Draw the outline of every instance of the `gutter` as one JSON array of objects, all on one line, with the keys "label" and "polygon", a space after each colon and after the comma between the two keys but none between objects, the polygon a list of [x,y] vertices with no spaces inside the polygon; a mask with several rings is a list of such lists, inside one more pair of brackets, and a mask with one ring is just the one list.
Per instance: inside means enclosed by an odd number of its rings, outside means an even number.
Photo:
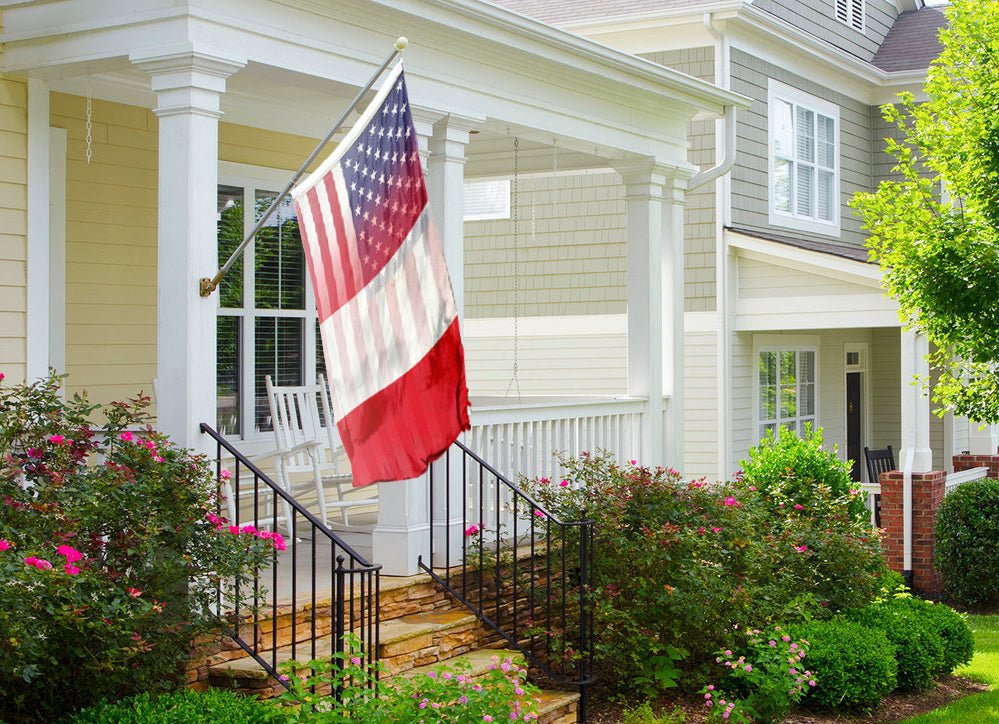
[{"label": "gutter", "polygon": [[[737,107],[733,104],[726,104],[724,109],[723,158],[714,166],[697,173],[687,182],[687,191],[697,188],[719,178],[730,171],[736,160],[736,120]],[[723,80],[719,84],[723,89],[728,90],[727,76],[728,62],[727,48],[723,37],[715,26],[713,14],[706,11],[703,15],[703,23],[707,31],[716,41],[715,63],[716,67],[716,81]],[[718,72],[719,68],[723,71],[720,78]]]}]

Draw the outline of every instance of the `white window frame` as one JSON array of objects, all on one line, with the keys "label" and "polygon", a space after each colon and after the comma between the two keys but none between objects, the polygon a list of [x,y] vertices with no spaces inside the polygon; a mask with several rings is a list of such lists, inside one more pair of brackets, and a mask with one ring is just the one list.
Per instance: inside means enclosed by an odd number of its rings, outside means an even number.
[{"label": "white window frame", "polygon": [[[755,335],[753,342],[753,354],[751,367],[753,378],[753,439],[757,442],[762,439],[761,428],[764,423],[760,416],[761,400],[761,387],[759,377],[759,358],[762,353],[801,352],[810,352],[814,354],[814,410],[812,415],[804,416],[813,419],[812,430],[817,429],[820,425],[821,371],[820,366],[820,350],[819,337],[812,335]],[[781,423],[793,420],[800,421],[803,416],[798,416],[781,421],[779,414],[779,398],[778,400],[778,417],[776,421],[779,431]]]},{"label": "white window frame", "polygon": [[[840,180],[840,159],[842,154],[840,126],[840,110],[838,105],[811,95],[773,79],[769,79],[768,86],[768,204],[770,225],[837,237],[840,232],[841,203]],[[794,183],[792,183],[792,202],[790,211],[778,210],[776,204],[776,142],[777,130],[774,110],[777,99],[791,104],[796,108],[801,107],[833,120],[835,145],[833,154],[832,183],[833,192],[831,202],[832,220],[822,220],[816,216],[797,214],[793,193]],[[795,168],[799,167],[800,161],[794,160]],[[818,167],[817,155],[813,165]],[[816,183],[816,197],[818,192],[818,184]]]},{"label": "white window frame", "polygon": [[[246,305],[256,297],[251,277],[253,266],[253,243],[245,251],[243,298],[243,308],[217,308],[217,316],[234,316],[241,320],[242,355],[240,361],[240,415],[243,422],[243,435],[229,434],[229,438],[245,443],[244,452],[250,455],[258,455],[274,448],[274,436],[271,430],[257,431],[253,422],[255,410],[255,346],[252,342],[253,321],[259,316],[295,318],[304,318],[303,345],[302,353],[304,362],[303,383],[308,384],[316,379],[316,340],[317,312],[310,274],[305,272],[305,310],[262,310],[258,314]],[[295,172],[230,162],[219,161],[218,185],[243,188],[245,199],[255,199],[257,191],[280,192]],[[249,230],[255,222],[253,203],[245,203],[244,208],[244,229]]]},{"label": "white window frame", "polygon": [[834,11],[834,15],[838,21],[848,26],[859,33],[865,33],[866,27],[866,5],[865,0],[833,0]]},{"label": "white window frame", "polygon": [[[511,218],[511,180],[507,178],[499,178],[487,179],[470,179],[465,181],[464,188],[463,221],[507,220]],[[484,204],[478,209],[471,203],[476,187],[492,186],[496,203],[489,205]]]}]

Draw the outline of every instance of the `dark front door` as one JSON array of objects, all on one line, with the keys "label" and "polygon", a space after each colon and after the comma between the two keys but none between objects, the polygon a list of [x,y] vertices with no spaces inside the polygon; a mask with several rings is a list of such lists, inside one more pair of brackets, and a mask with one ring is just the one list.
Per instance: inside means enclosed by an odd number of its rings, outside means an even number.
[{"label": "dark front door", "polygon": [[861,481],[862,430],[861,401],[861,372],[852,372],[846,374],[846,428],[847,456],[853,463],[851,478],[855,481]]}]

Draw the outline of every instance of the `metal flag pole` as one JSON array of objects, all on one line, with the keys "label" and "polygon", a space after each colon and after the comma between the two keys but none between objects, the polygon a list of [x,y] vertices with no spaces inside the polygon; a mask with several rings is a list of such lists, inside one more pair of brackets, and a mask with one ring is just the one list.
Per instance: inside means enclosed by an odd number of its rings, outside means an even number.
[{"label": "metal flag pole", "polygon": [[272,202],[255,225],[225,263],[212,278],[203,277],[199,281],[199,292],[202,297],[208,297],[214,292],[237,258],[260,230],[275,210],[290,193],[296,183],[345,122],[348,117],[360,103],[363,97],[371,88],[397,56],[408,46],[408,39],[401,35],[396,41],[393,50],[357,94],[328,132],[290,180],[284,189]]}]

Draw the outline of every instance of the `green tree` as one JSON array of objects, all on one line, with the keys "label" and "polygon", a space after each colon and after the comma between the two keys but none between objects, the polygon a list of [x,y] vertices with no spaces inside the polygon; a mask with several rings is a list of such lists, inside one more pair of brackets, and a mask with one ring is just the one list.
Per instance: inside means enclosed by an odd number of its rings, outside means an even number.
[{"label": "green tree", "polygon": [[882,107],[883,116],[901,130],[901,140],[887,139],[887,151],[896,161],[896,179],[883,181],[875,192],[856,195],[853,201],[871,235],[868,243],[873,255],[884,270],[888,291],[899,303],[907,324],[925,334],[932,343],[929,363],[940,374],[932,395],[941,410],[950,410],[978,421],[999,423],[999,201],[999,1],[956,0],[946,11],[950,23],[941,33],[942,53],[929,69],[925,101],[917,102],[911,93],[900,94],[900,103]]}]

